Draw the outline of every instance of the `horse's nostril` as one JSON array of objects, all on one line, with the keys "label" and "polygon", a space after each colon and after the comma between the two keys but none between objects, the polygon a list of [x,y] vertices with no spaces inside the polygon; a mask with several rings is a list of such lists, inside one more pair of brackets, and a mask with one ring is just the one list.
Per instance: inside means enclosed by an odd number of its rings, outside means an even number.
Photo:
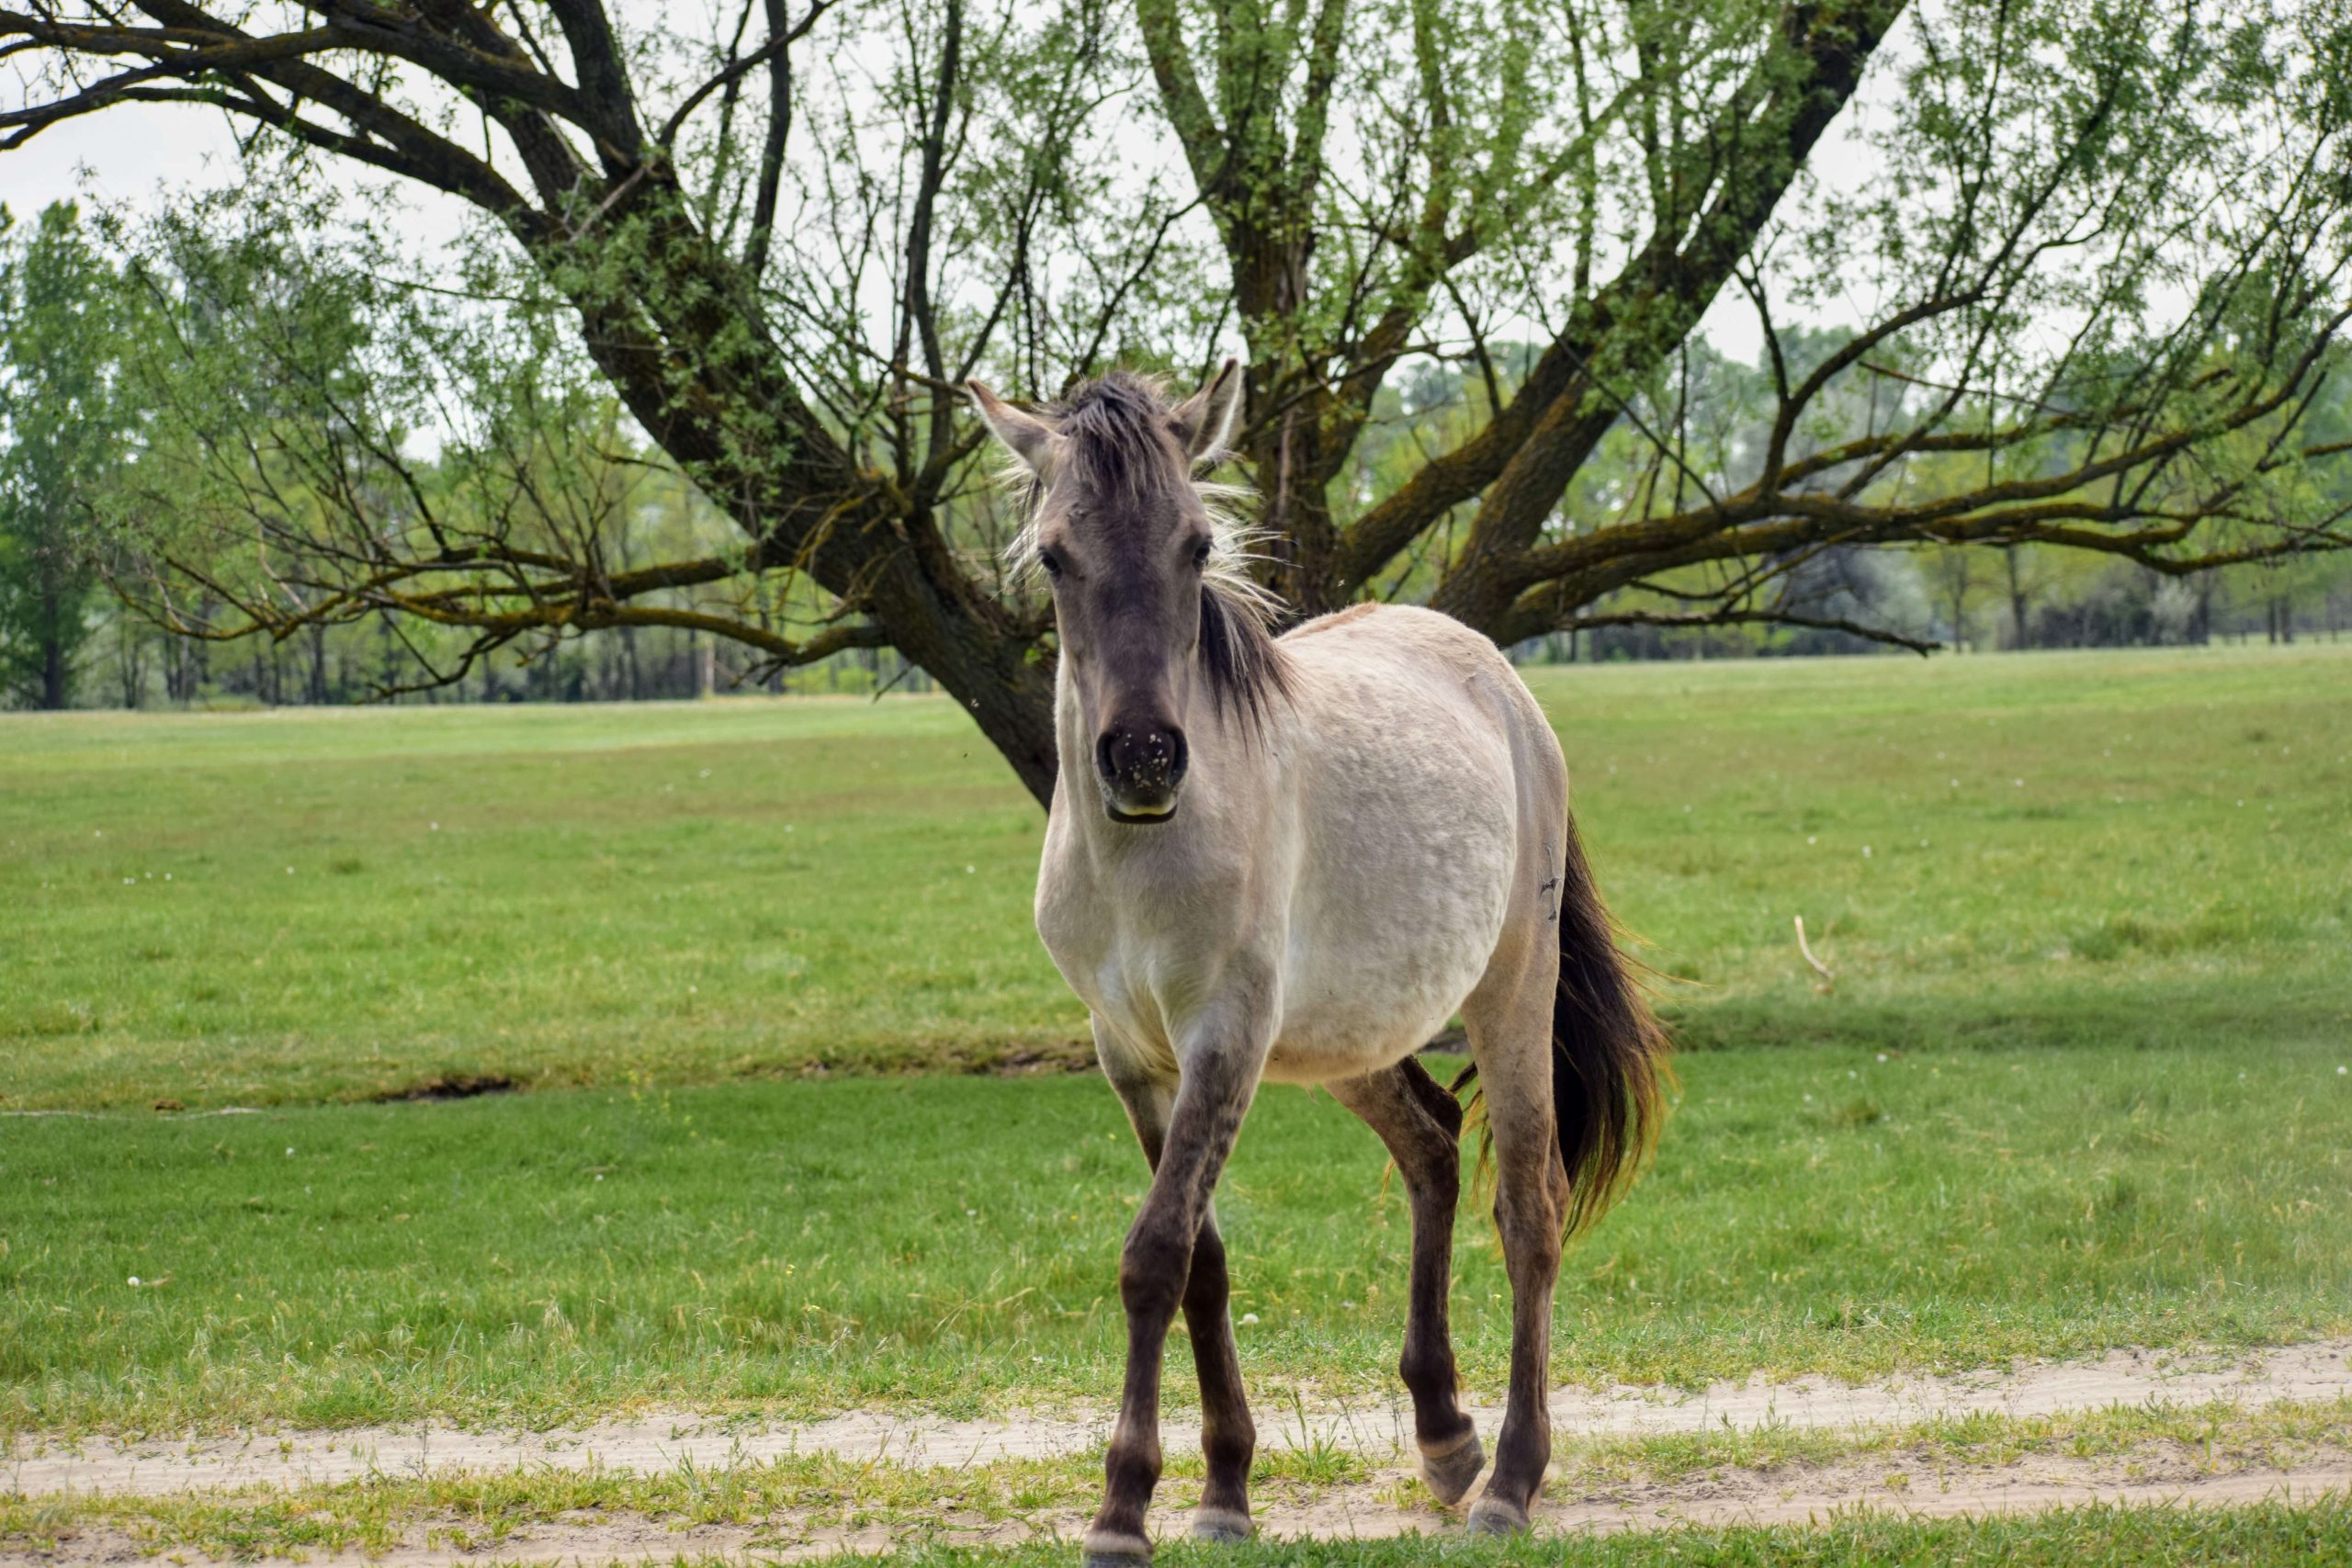
[{"label": "horse's nostril", "polygon": [[1181,729],[1154,728],[1115,728],[1103,733],[1097,743],[1097,764],[1102,776],[1128,788],[1141,790],[1171,788],[1183,777],[1188,762],[1188,749]]}]

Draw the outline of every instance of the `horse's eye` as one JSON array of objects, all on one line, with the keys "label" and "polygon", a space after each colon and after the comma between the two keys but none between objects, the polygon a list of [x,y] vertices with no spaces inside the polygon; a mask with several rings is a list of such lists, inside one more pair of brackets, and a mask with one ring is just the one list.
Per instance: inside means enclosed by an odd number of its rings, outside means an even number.
[{"label": "horse's eye", "polygon": [[1203,538],[1197,543],[1193,555],[1193,565],[1199,569],[1204,569],[1209,562],[1212,551],[1212,542],[1207,538]]},{"label": "horse's eye", "polygon": [[1058,556],[1050,551],[1044,551],[1039,554],[1039,563],[1049,578],[1058,579],[1063,574],[1064,567]]}]

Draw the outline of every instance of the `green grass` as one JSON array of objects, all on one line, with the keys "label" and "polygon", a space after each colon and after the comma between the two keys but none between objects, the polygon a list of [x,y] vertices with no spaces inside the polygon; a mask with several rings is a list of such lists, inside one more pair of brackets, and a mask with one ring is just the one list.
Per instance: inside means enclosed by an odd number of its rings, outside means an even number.
[{"label": "green grass", "polygon": [[836,1061],[903,1066],[1001,1057],[1035,1040],[1068,1044],[1083,1032],[1026,921],[1043,818],[954,706],[939,701],[812,701],[591,709],[415,709],[227,716],[14,717],[0,727],[0,897],[25,913],[0,978],[0,1103],[26,1106],[266,1103],[368,1097],[455,1072],[498,1074],[541,1086],[706,1080]]},{"label": "green grass", "polygon": [[[1082,1060],[1083,1019],[1036,946],[1027,915],[1042,817],[949,703],[760,700],[629,708],[437,709],[176,716],[81,715],[0,719],[0,896],[17,914],[0,954],[0,1104],[22,1109],[266,1104],[365,1099],[451,1074],[495,1074],[529,1086],[684,1084],[817,1071]],[[1613,901],[1676,985],[1667,1001],[1687,1044],[2197,1046],[2254,1052],[2352,1036],[2352,649],[2301,648],[1566,668],[1532,672],[1568,748],[1580,816]],[[1825,997],[1797,955],[1789,920],[1801,912],[1838,983]]]},{"label": "green grass", "polygon": [[[428,1416],[552,1424],[650,1402],[791,1416],[867,1403],[1103,1406],[1121,1355],[1113,1259],[1143,1174],[1113,1098],[1090,1077],[835,1077],[820,1068],[989,1065],[1072,1049],[1081,1021],[1027,929],[1040,818],[951,706],[915,701],[8,720],[0,768],[0,892],[18,911],[0,968],[0,1104],[82,1114],[0,1120],[0,1427],[322,1426]],[[2341,649],[1885,660],[1540,671],[1609,888],[1672,986],[1686,1096],[1649,1180],[1568,1258],[1558,1302],[1560,1375],[1690,1384],[1758,1371],[1858,1376],[2147,1345],[2240,1345],[2352,1331],[2352,716]],[[1234,1247],[1245,1361],[1259,1400],[1392,1398],[1408,1223],[1374,1140],[1328,1100],[1271,1089],[1254,1111],[1219,1204]],[[1507,1294],[1489,1232],[1474,1220],[1460,1238],[1455,1324],[1474,1387],[1499,1390]],[[583,1089],[435,1105],[345,1104],[459,1073]],[[1838,985],[1819,992],[1788,931],[1801,911]],[[154,1100],[266,1107],[253,1115],[154,1115]]]},{"label": "green grass", "polygon": [[[2047,1514],[1942,1520],[1912,1520],[1878,1514],[1838,1517],[1819,1526],[1688,1528],[1604,1536],[1536,1536],[1498,1542],[1405,1538],[1384,1541],[1288,1541],[1221,1548],[1170,1541],[1156,1560],[1166,1568],[1400,1568],[1434,1562],[1476,1568],[1552,1567],[1611,1568],[1668,1561],[1704,1568],[2143,1568],[2168,1564],[2304,1564],[2343,1561],[2352,1554],[2352,1506],[2334,1502],[2301,1508],[2271,1504],[2239,1509],[2090,1507]],[[899,1568],[1012,1568],[1067,1563],[1069,1546],[1042,1544],[1011,1551],[914,1549],[886,1559]]]},{"label": "green grass", "polygon": [[[793,1417],[878,1402],[977,1414],[1020,1403],[1101,1409],[1115,1389],[1123,1340],[1114,1261],[1144,1173],[1113,1096],[1094,1078],[894,1077],[499,1097],[434,1105],[297,1107],[237,1116],[14,1120],[0,1145],[0,1427],[325,1426],[440,1415],[469,1421],[565,1422],[647,1401]],[[2352,1080],[2335,1071],[2345,1053],[2287,1038],[2255,1048],[1942,1048],[1892,1055],[1824,1045],[1694,1055],[1654,1174],[1567,1257],[1556,1305],[1556,1371],[1566,1378],[1698,1384],[1716,1378],[1817,1371],[1852,1377],[2144,1346],[2239,1345],[2352,1332]],[[1244,1364],[1260,1404],[1393,1397],[1409,1224],[1373,1137],[1328,1099],[1273,1088],[1260,1096],[1218,1200],[1232,1252]],[[1489,1227],[1472,1218],[1458,1237],[1455,1328],[1473,1390],[1498,1394],[1508,1348],[1508,1292]]]}]

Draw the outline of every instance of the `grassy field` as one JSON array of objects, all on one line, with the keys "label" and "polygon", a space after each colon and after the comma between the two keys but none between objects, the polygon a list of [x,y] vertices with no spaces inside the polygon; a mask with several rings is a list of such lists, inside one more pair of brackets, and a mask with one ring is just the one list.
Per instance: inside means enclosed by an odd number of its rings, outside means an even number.
[{"label": "grassy field", "polygon": [[[1043,818],[952,705],[921,698],[608,707],[0,718],[0,896],[17,915],[0,942],[0,1105],[22,1109],[292,1104],[394,1094],[450,1074],[495,1075],[527,1086],[694,1084],[821,1070],[1082,1060],[1083,1021],[1031,935],[1027,910]],[[1580,818],[1613,903],[1650,946],[1685,1044],[2254,1046],[2343,1042],[2352,1017],[2352,649],[2305,648],[1552,669],[1531,674],[1569,750]],[[1838,983],[1821,996],[1791,936],[1800,912]]]},{"label": "grassy field", "polygon": [[[646,1401],[791,1416],[888,1403],[983,1415],[1014,1403],[1092,1408],[1114,1388],[1124,1342],[1114,1260],[1145,1173],[1112,1096],[1093,1078],[913,1077],[500,1097],[435,1105],[287,1108],[254,1115],[111,1122],[38,1117],[0,1126],[0,1427],[169,1428],[241,1421],[328,1426],[424,1416],[551,1425]],[[2352,1332],[2352,1089],[2331,1055],[2290,1042],[2256,1050],[1933,1049],[1880,1060],[1837,1046],[1705,1054],[1685,1063],[1686,1096],[1650,1178],[1567,1258],[1558,1298],[1555,1359],[1562,1376],[1695,1383],[1756,1371],[1866,1375],[2142,1345],[2240,1344]],[[1373,1137],[1328,1099],[1276,1089],[1260,1097],[1220,1196],[1254,1397],[1389,1401],[1402,1319],[1408,1218]],[[1490,1228],[1476,1220],[1458,1239],[1455,1327],[1472,1388],[1498,1393],[1509,1348],[1508,1292]]]},{"label": "grassy field", "polygon": [[[792,1416],[873,1402],[971,1410],[1102,1402],[1118,1365],[1114,1253],[1143,1173],[1111,1095],[1079,1076],[837,1076],[819,1067],[980,1065],[1068,1051],[1082,1023],[1026,929],[1039,819],[950,707],[914,702],[8,721],[0,769],[0,890],[19,911],[0,971],[0,1102],[29,1114],[0,1121],[0,1428],[333,1425],[425,1416],[546,1424],[650,1402]],[[1559,1301],[1561,1375],[1688,1383],[1757,1371],[1865,1375],[2141,1345],[2241,1344],[2351,1332],[2352,927],[2352,657],[2319,649],[1537,671],[1577,772],[1579,807],[1616,903],[1650,942],[1685,1043],[1684,1099],[1649,1180],[1568,1258]],[[1221,1197],[1256,1396],[1387,1399],[1401,1315],[1407,1217],[1371,1136],[1326,1100],[1278,1089],[1261,1098]],[[1508,1314],[1490,1232],[1462,1233],[1456,1325],[1473,1387],[1499,1389]],[[455,1073],[580,1089],[425,1104],[352,1104]],[[1788,932],[1800,911],[1838,981],[1820,992]]]}]

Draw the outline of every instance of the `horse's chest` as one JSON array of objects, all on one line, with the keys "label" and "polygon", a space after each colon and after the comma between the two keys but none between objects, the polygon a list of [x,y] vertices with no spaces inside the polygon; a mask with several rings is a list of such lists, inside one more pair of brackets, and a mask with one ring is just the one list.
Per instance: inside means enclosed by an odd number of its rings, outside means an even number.
[{"label": "horse's chest", "polygon": [[1170,930],[1145,912],[1102,897],[1100,889],[1074,877],[1056,878],[1050,868],[1041,882],[1036,907],[1037,929],[1046,949],[1076,996],[1120,1035],[1157,1055],[1170,1054],[1170,1036],[1182,1025],[1182,1012],[1206,988],[1201,944],[1182,930]]}]

